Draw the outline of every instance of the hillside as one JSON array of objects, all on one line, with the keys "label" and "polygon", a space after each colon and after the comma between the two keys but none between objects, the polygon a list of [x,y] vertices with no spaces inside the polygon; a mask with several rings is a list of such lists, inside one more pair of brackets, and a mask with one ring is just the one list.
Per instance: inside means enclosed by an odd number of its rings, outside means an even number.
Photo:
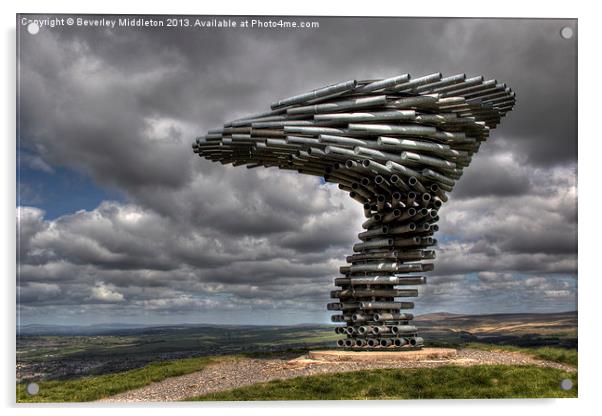
[{"label": "hillside", "polygon": [[[261,326],[187,325],[133,327],[108,325],[84,327],[40,326],[31,325],[21,330],[17,340],[17,380],[70,378],[88,375],[100,375],[139,368],[150,363],[193,357],[233,354],[266,354],[293,350],[297,352],[313,348],[331,348],[340,336],[335,334],[331,325]],[[459,346],[474,342],[486,342],[500,345],[533,346],[554,346],[575,348],[577,344],[577,312],[548,314],[520,314],[464,315],[441,313],[418,316],[415,323],[428,346]],[[245,342],[234,342],[241,339]]]}]

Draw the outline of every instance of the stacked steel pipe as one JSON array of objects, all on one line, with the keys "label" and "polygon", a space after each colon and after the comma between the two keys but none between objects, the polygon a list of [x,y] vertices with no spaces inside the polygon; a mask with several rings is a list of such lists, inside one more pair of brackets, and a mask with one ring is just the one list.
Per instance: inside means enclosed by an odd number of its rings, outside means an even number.
[{"label": "stacked steel pipe", "polygon": [[437,73],[413,79],[407,74],[381,80],[345,81],[274,102],[269,111],[232,121],[219,128],[211,130],[192,145],[194,152],[211,161],[250,168],[273,167],[323,177],[324,181],[335,183],[363,206],[366,221],[346,265],[339,269],[343,277],[334,279],[339,289],[331,292],[331,297],[340,301],[327,304],[328,309],[343,312],[332,317],[332,321],[345,324],[336,328],[336,332],[347,336],[337,342],[340,347],[359,348],[383,348],[422,347],[423,341],[412,323],[413,315],[402,311],[414,308],[414,304],[403,299],[418,296],[418,290],[412,287],[426,283],[424,272],[432,271],[436,240],[433,236],[438,229],[439,210],[481,144],[515,103],[515,94],[505,84],[479,76],[468,78],[463,74],[445,77]]}]

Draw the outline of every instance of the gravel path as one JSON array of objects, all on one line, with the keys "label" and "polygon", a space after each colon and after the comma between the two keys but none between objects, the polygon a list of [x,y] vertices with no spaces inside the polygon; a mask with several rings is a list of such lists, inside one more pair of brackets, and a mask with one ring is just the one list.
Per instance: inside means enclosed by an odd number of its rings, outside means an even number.
[{"label": "gravel path", "polygon": [[276,379],[283,379],[321,374],[383,368],[432,368],[447,365],[480,365],[484,364],[531,365],[554,368],[574,373],[575,368],[564,364],[536,359],[520,353],[497,351],[493,352],[471,349],[458,350],[457,358],[439,360],[383,362],[321,362],[309,360],[266,359],[226,358],[197,372],[182,376],[174,377],[137,389],[118,394],[101,400],[103,402],[129,402],[178,401],[186,398],[240,387]]}]

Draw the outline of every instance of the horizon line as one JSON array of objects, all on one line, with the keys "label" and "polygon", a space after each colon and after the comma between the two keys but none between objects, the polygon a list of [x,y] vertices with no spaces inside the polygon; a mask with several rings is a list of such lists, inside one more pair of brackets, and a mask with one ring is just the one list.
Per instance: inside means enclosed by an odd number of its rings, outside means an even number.
[{"label": "horizon line", "polygon": [[[326,323],[322,322],[304,322],[293,324],[268,324],[246,323],[222,323],[200,322],[187,322],[165,323],[138,323],[128,322],[124,323],[116,322],[111,322],[72,324],[61,324],[35,323],[35,322],[15,327],[18,329],[29,326],[42,326],[65,327],[89,327],[107,325],[134,326],[155,327],[185,325],[203,325],[226,326],[264,326],[268,327],[281,326],[320,325],[324,325],[337,324],[330,322]],[[434,312],[416,315],[418,317],[441,314],[445,314],[459,316],[482,316],[505,315],[546,315],[555,314],[578,313],[578,310],[564,310],[566,311],[548,312],[509,312],[473,314],[446,312],[442,311],[438,312]]]}]

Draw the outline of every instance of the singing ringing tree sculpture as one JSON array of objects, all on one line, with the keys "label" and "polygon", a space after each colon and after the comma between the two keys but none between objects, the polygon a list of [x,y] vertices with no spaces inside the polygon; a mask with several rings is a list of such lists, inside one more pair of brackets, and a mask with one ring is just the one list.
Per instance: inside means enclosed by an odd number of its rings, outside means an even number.
[{"label": "singing ringing tree sculpture", "polygon": [[412,287],[426,283],[425,272],[432,271],[435,252],[438,211],[480,146],[515,103],[515,94],[505,84],[479,76],[468,78],[463,74],[445,77],[438,73],[413,79],[407,74],[379,80],[345,81],[275,102],[269,111],[226,123],[223,127],[211,130],[192,145],[194,152],[211,161],[250,168],[275,166],[279,168],[322,177],[325,181],[335,183],[363,206],[366,221],[346,265],[339,268],[343,277],[334,279],[338,290],[331,291],[331,297],[339,300],[327,305],[329,310],[342,311],[331,320],[345,324],[336,328],[336,332],[347,336],[337,342],[340,347],[359,348],[385,348],[422,347],[423,341],[412,323],[413,315],[404,311],[414,308],[414,303],[405,300],[418,296],[418,290]]}]

